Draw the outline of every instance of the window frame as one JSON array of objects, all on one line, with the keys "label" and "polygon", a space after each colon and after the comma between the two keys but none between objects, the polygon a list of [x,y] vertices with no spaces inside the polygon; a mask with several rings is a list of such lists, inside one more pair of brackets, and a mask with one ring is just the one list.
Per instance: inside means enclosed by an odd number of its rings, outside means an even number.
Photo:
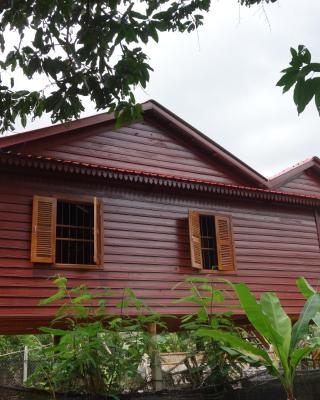
[{"label": "window frame", "polygon": [[[71,202],[81,204],[93,204],[94,208],[94,219],[97,218],[98,224],[98,232],[94,236],[94,247],[98,246],[97,247],[97,251],[98,259],[96,264],[70,264],[58,263],[55,261],[51,263],[43,262],[39,261],[39,262],[30,261],[36,264],[49,264],[57,268],[62,269],[76,269],[93,270],[102,269],[103,265],[103,237],[104,239],[103,230],[103,217],[102,198],[94,196],[65,194],[55,194],[50,196],[42,195],[38,195],[33,197],[33,202],[36,197],[40,198],[45,197],[51,198],[56,200],[56,204],[59,201]],[[57,219],[57,209],[55,215],[55,229],[56,231]],[[56,260],[56,247],[57,241],[55,237],[55,247],[54,251]],[[97,206],[100,215],[95,216]],[[32,224],[32,231],[34,227],[34,217],[33,215]],[[95,207],[95,201],[97,201],[97,205]]]},{"label": "window frame", "polygon": [[[236,250],[235,246],[234,233],[233,217],[230,212],[224,213],[226,212],[216,212],[212,211],[202,210],[189,209],[188,211],[196,212],[199,216],[200,221],[200,216],[221,217],[225,217],[229,219],[230,227],[230,236],[232,249],[233,259],[233,270],[223,270],[219,269],[219,261],[217,269],[207,269],[203,268],[203,259],[201,268],[196,268],[191,266],[191,268],[198,272],[202,274],[235,275],[237,274]],[[190,226],[188,226],[189,234],[190,236]],[[200,246],[201,244],[201,235],[200,237]],[[217,236],[216,238],[216,247],[217,245]],[[201,248],[202,251],[202,245]],[[191,262],[192,264],[192,259]]]}]

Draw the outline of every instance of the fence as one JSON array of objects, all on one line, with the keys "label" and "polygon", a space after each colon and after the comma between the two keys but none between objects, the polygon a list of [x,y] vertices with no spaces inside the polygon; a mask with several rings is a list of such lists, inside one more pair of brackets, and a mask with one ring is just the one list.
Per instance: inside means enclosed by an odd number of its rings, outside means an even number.
[{"label": "fence", "polygon": [[18,351],[8,353],[0,355],[0,385],[10,387],[22,387],[28,378],[35,370],[40,361],[40,354],[39,350],[29,349],[26,345],[24,348]]},{"label": "fence", "polygon": [[[193,371],[197,369],[202,363],[204,358],[204,353],[200,352],[195,355],[191,355],[185,352],[174,352],[170,353],[160,353],[161,367],[163,378],[164,388],[170,390],[181,388],[197,387],[193,379]],[[19,351],[12,352],[0,355],[0,386],[13,387],[23,387],[28,377],[32,375],[36,368],[41,363],[41,351],[25,347]],[[249,366],[244,366],[241,376],[232,376],[233,387],[237,387],[237,382],[249,379],[252,381],[260,380],[262,376],[266,375],[266,371],[264,367],[257,368],[253,368]],[[147,391],[151,389],[150,383],[152,379],[151,377],[150,360],[146,355],[139,368],[139,372],[144,379],[146,383],[142,390]],[[320,365],[319,358],[320,354],[314,354],[302,362],[299,367],[299,371],[309,371],[319,369]]]}]

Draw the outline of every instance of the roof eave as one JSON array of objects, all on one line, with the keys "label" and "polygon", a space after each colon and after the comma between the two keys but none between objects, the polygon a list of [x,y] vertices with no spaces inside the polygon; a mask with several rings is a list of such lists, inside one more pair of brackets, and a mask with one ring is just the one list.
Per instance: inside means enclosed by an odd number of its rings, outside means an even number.
[{"label": "roof eave", "polygon": [[142,171],[111,167],[102,166],[77,162],[69,160],[62,160],[38,156],[26,155],[19,153],[15,154],[11,152],[0,154],[0,164],[8,167],[29,168],[60,173],[66,173],[105,179],[125,181],[127,183],[148,184],[177,189],[222,195],[246,199],[267,201],[306,206],[320,206],[320,197],[317,196],[289,193],[267,189],[256,188],[218,182],[191,179],[175,176],[163,175]]}]

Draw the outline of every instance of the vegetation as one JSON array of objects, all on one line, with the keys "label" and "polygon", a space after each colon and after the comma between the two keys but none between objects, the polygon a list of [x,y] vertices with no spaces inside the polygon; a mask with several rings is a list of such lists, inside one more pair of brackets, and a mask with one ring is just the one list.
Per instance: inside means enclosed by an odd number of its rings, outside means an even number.
[{"label": "vegetation", "polygon": [[320,63],[311,62],[311,54],[305,46],[299,45],[297,50],[291,47],[291,51],[292,59],[288,68],[282,70],[283,75],[276,85],[283,87],[283,93],[287,92],[294,86],[293,98],[299,114],[303,112],[312,99],[314,99],[316,107],[320,115]]},{"label": "vegetation", "polygon": [[[232,310],[217,312],[217,308],[221,307],[224,303],[227,295],[225,291],[217,287],[213,281],[205,277],[190,277],[183,283],[188,285],[190,294],[176,301],[179,303],[192,302],[198,307],[195,313],[182,317],[182,329],[189,333],[189,339],[191,343],[188,350],[189,356],[193,357],[194,363],[193,368],[190,368],[191,379],[195,387],[199,387],[205,385],[228,385],[228,381],[241,377],[241,368],[243,361],[241,355],[223,347],[219,342],[210,336],[198,337],[197,331],[201,329],[220,329],[226,332],[239,331],[231,320]],[[202,355],[201,362],[197,361],[196,356],[200,351]]]},{"label": "vegetation", "polygon": [[[301,277],[297,279],[297,285],[299,288],[304,297],[308,300],[309,299],[314,295],[318,293],[319,294],[309,283],[305,278]],[[318,326],[316,327],[320,327],[320,311],[318,312],[317,312],[313,318],[313,322]]]},{"label": "vegetation", "polygon": [[310,322],[320,310],[320,295],[316,293],[311,295],[306,302],[302,310],[299,318],[293,325],[290,319],[283,309],[277,296],[271,293],[263,293],[259,302],[244,283],[240,283],[232,285],[236,293],[242,307],[248,319],[252,325],[257,331],[272,347],[274,353],[272,357],[267,351],[254,345],[243,339],[237,334],[224,331],[220,329],[212,328],[206,329],[202,328],[198,330],[198,334],[202,337],[210,337],[228,346],[233,350],[238,352],[254,363],[266,366],[269,372],[273,375],[279,378],[287,394],[288,400],[294,400],[294,378],[296,369],[300,361],[316,349],[320,347],[320,338],[316,338],[308,339],[307,335]]},{"label": "vegetation", "polygon": [[[59,277],[54,280],[59,289],[56,294],[42,302],[46,304],[57,301],[61,302],[53,327],[41,328],[44,333],[53,335],[59,338],[59,342],[43,350],[42,356],[43,360],[29,380],[30,385],[47,389],[54,393],[58,391],[97,394],[110,394],[123,392],[127,388],[138,389],[143,382],[143,378],[139,373],[139,366],[150,345],[150,338],[144,329],[147,324],[158,321],[159,316],[148,309],[134,294],[131,290],[123,290],[122,299],[116,306],[119,310],[119,315],[115,316],[107,315],[105,311],[106,302],[111,300],[115,293],[106,288],[95,292],[89,291],[84,285],[68,290],[66,278]],[[125,316],[125,311],[133,307],[137,316],[131,318]]]},{"label": "vegetation", "polygon": [[[0,345],[3,352],[17,348],[23,344],[27,344],[37,350],[38,366],[28,380],[30,386],[51,390],[53,397],[57,391],[109,395],[113,396],[124,391],[145,388],[147,379],[140,367],[148,354],[155,350],[155,343],[145,329],[148,324],[157,322],[164,330],[157,342],[158,352],[185,352],[186,356],[183,362],[187,368],[181,375],[182,382],[197,387],[213,385],[220,389],[241,376],[245,365],[265,366],[270,373],[280,379],[289,400],[294,400],[294,379],[296,370],[301,360],[320,348],[319,327],[309,327],[312,321],[319,325],[320,305],[320,294],[303,278],[297,279],[297,285],[306,298],[306,302],[297,321],[293,324],[283,309],[277,295],[264,292],[258,302],[245,284],[223,281],[214,282],[205,277],[191,278],[176,286],[188,285],[189,294],[176,302],[193,302],[197,307],[195,313],[182,317],[182,331],[178,333],[167,333],[158,313],[154,313],[129,289],[123,289],[121,301],[116,304],[118,310],[117,315],[106,314],[106,306],[120,294],[104,288],[93,291],[84,286],[68,288],[66,279],[58,276],[55,280],[58,290],[54,295],[41,303],[47,304],[58,301],[59,307],[53,325],[41,329],[46,335],[39,340],[33,335],[22,337],[0,337]],[[267,349],[250,341],[244,331],[232,322],[232,309],[228,309],[226,301],[233,291],[222,289],[227,282],[233,289],[251,325],[271,348]],[[165,379],[171,378],[173,387],[176,382],[172,376],[166,375]],[[52,335],[60,339],[52,344]],[[130,311],[135,317],[129,317]]]},{"label": "vegetation", "polygon": [[[3,55],[0,65],[0,133],[13,129],[17,118],[20,118],[22,125],[26,125],[28,116],[35,118],[40,117],[46,112],[51,116],[52,122],[67,121],[78,117],[84,109],[83,101],[86,96],[93,101],[97,110],[115,111],[118,117],[118,123],[141,118],[141,107],[136,103],[133,93],[135,87],[140,85],[145,89],[152,69],[144,46],[151,40],[158,42],[160,32],[192,32],[203,24],[203,14],[209,11],[212,0],[143,0],[136,2],[125,0],[102,1],[98,0],[78,0],[70,1],[48,0],[5,0],[0,2],[0,51]],[[20,70],[28,79],[38,79],[42,76],[47,78],[42,90],[15,90],[16,70]],[[238,0],[239,4],[245,6],[262,5],[266,3],[273,3],[277,0]]]},{"label": "vegetation", "polygon": [[25,346],[28,346],[29,349],[33,349],[37,350],[43,346],[51,343],[51,336],[45,335],[0,335],[0,355],[22,351]]},{"label": "vegetation", "polygon": [[[155,322],[165,329],[158,314],[154,313],[136,297],[131,290],[125,288],[121,301],[117,304],[118,312],[116,317],[105,313],[106,305],[116,294],[108,289],[101,289],[94,292],[90,291],[84,286],[68,289],[66,278],[59,277],[54,280],[59,290],[52,296],[41,303],[46,304],[59,301],[60,305],[53,326],[42,328],[42,332],[59,337],[58,343],[43,349],[40,364],[29,380],[30,385],[47,389],[54,393],[58,391],[103,394],[113,394],[145,387],[145,382],[139,369],[144,358],[152,352],[150,335],[144,330],[148,324]],[[240,376],[242,356],[238,353],[227,351],[215,340],[209,337],[200,338],[195,335],[196,329],[213,327],[230,331],[236,329],[230,319],[230,312],[212,314],[213,307],[224,302],[225,296],[222,290],[218,289],[207,278],[187,279],[191,295],[179,300],[180,302],[191,301],[200,307],[195,314],[185,316],[182,321],[184,331],[177,334],[162,333],[158,341],[158,351],[186,351],[185,364],[187,371],[182,379],[194,387],[206,385],[226,385],[229,379]],[[129,308],[133,308],[136,317],[127,317]]]},{"label": "vegetation", "polygon": [[[0,15],[0,47],[5,56],[0,65],[0,71],[6,71],[8,75],[1,74],[2,82],[0,89],[0,127],[3,132],[8,129],[13,129],[16,118],[20,117],[23,126],[26,125],[28,115],[39,117],[45,112],[50,113],[52,122],[65,121],[78,117],[83,109],[83,97],[89,97],[95,104],[97,110],[114,111],[119,114],[119,121],[141,118],[141,107],[135,103],[133,92],[135,86],[140,85],[145,89],[151,69],[143,46],[151,40],[158,41],[160,32],[169,31],[191,32],[202,24],[203,13],[209,10],[211,0],[198,0],[176,1],[169,0],[155,1],[143,0],[136,2],[125,0],[102,1],[98,0],[79,0],[69,1],[47,0],[14,0],[9,2],[1,2]],[[34,79],[41,74],[47,76],[47,84],[41,91],[15,90],[15,71],[18,67],[28,79]],[[12,34],[8,39],[8,29],[18,32],[15,45]]]}]

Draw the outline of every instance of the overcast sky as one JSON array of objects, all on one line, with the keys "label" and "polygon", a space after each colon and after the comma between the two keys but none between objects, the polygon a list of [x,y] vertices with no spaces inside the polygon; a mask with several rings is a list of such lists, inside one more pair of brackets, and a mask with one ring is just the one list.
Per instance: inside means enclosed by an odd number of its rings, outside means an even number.
[{"label": "overcast sky", "polygon": [[[137,97],[140,102],[153,98],[197,128],[255,169],[267,177],[301,160],[314,155],[320,156],[320,120],[313,102],[307,109],[302,115],[298,116],[292,98],[292,92],[283,95],[281,89],[275,86],[280,77],[280,70],[288,66],[290,58],[289,47],[304,44],[309,48],[315,61],[320,61],[320,47],[319,43],[320,31],[320,0],[281,0],[275,4],[265,6],[266,15],[260,7],[240,8],[236,0],[220,0],[213,3],[210,13],[206,15],[204,26],[199,29],[197,33],[187,34],[172,33],[160,35],[160,44],[151,44],[147,50],[154,71],[146,91],[137,90]],[[45,120],[29,126],[33,128],[47,124]],[[94,112],[88,107],[86,114],[90,115]]]}]

